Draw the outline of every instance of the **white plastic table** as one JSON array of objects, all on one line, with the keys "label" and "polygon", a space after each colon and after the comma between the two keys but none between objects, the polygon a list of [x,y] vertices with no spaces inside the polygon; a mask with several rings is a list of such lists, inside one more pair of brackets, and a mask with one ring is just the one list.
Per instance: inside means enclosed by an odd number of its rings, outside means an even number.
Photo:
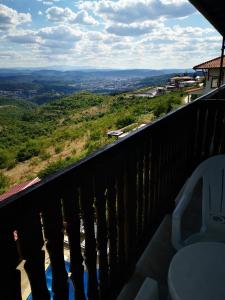
[{"label": "white plastic table", "polygon": [[225,244],[212,242],[203,242],[201,243],[196,243],[185,247],[176,253],[171,262],[168,275],[168,283],[171,300],[221,300],[225,299]]}]

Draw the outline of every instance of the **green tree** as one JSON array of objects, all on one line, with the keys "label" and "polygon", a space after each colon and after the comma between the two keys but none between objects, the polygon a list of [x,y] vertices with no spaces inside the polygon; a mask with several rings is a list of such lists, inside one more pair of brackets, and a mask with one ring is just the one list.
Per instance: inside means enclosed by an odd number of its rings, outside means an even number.
[{"label": "green tree", "polygon": [[0,169],[7,168],[8,168],[12,165],[14,161],[13,159],[13,155],[8,152],[7,150],[0,149]]},{"label": "green tree", "polygon": [[126,116],[119,118],[116,123],[116,125],[118,128],[122,128],[131,124],[135,122],[135,118],[132,116]]},{"label": "green tree", "polygon": [[30,141],[24,145],[18,152],[16,158],[16,159],[18,162],[22,162],[27,160],[35,156],[38,156],[41,150],[41,146],[35,141]]}]

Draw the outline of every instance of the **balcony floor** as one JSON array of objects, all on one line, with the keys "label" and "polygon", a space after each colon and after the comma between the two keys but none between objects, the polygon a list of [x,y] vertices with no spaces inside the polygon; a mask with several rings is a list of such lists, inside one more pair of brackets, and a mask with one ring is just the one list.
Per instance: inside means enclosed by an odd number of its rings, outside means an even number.
[{"label": "balcony floor", "polygon": [[[159,290],[159,300],[166,300],[170,299],[169,297],[167,280],[169,267],[172,259],[176,252],[172,245],[171,241],[172,215],[166,215],[142,255],[137,264],[133,275],[129,281],[124,287],[117,300],[133,300],[136,296],[146,277],[149,277],[157,281]],[[192,199],[184,216],[183,217],[183,227],[184,229],[182,233],[184,238],[191,233],[199,230],[201,223],[201,182],[195,188]]]}]

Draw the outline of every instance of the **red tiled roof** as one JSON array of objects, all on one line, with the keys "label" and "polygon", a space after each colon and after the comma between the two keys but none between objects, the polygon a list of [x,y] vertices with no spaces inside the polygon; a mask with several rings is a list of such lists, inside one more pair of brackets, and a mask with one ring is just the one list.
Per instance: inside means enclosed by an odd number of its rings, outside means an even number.
[{"label": "red tiled roof", "polygon": [[187,93],[193,93],[194,92],[203,90],[203,88],[201,87],[196,87],[198,88],[194,88],[186,90]]},{"label": "red tiled roof", "polygon": [[189,80],[193,80],[193,77],[187,76],[176,76],[169,79],[171,80],[175,80],[182,81]]},{"label": "red tiled roof", "polygon": [[[193,67],[193,69],[207,69],[216,68],[220,68],[221,58],[222,57],[219,57],[215,58],[200,64]],[[224,55],[223,66],[225,69],[225,57]]]},{"label": "red tiled roof", "polygon": [[1,195],[0,196],[0,201],[2,201],[11,196],[21,191],[26,189],[27,188],[40,181],[40,180],[37,176],[36,178],[25,182],[21,184],[19,184],[13,187],[8,191]]}]

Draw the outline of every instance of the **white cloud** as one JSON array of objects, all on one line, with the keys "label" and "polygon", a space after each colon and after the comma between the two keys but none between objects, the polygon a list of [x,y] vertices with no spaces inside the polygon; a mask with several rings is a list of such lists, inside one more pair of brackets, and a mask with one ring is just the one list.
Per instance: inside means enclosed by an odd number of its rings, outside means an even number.
[{"label": "white cloud", "polygon": [[78,12],[79,13],[75,13],[69,8],[65,8],[54,6],[52,7],[47,9],[46,12],[47,18],[49,21],[58,22],[60,23],[61,22],[75,23],[85,25],[97,25],[98,23],[95,19],[88,14],[88,12],[83,10]]},{"label": "white cloud", "polygon": [[[111,34],[106,31],[82,31],[71,25],[60,25],[50,27],[46,27],[36,31],[24,30],[18,30],[16,34],[8,36],[7,40],[11,42],[19,44],[24,47],[24,52],[29,51],[33,54],[29,59],[34,61],[51,62],[57,61],[59,63],[63,64],[70,59],[71,64],[79,64],[115,67],[131,67],[154,68],[166,66],[167,67],[190,67],[198,63],[198,60],[203,56],[206,48],[208,57],[213,57],[219,44],[219,39],[211,29],[196,27],[183,27],[179,26],[167,27],[162,24],[152,28],[150,34],[139,35],[119,35]],[[150,24],[143,22],[144,28],[150,26]]]},{"label": "white cloud", "polygon": [[95,31],[91,31],[87,33],[87,39],[90,41],[97,41],[95,42],[103,41],[105,37],[105,34],[101,32]]},{"label": "white cloud", "polygon": [[48,6],[52,5],[56,2],[62,1],[60,0],[48,0],[50,1],[42,0],[37,0],[37,2],[41,2],[43,5],[47,5]]},{"label": "white cloud", "polygon": [[31,22],[32,18],[30,13],[20,13],[13,9],[6,6],[2,4],[0,4],[0,31],[6,31],[19,25],[26,23]]},{"label": "white cloud", "polygon": [[67,55],[69,50],[75,49],[77,43],[81,41],[83,37],[83,33],[80,31],[70,27],[63,25],[51,27],[46,27],[39,30],[40,31],[24,30],[16,31],[15,34],[11,34],[4,37],[5,41],[9,42],[23,45],[24,49],[30,49],[33,54],[36,49],[40,55],[47,52],[53,53],[59,53]]},{"label": "white cloud", "polygon": [[123,23],[128,24],[136,22],[140,22],[159,19],[163,17],[164,18],[178,18],[187,16],[191,14],[195,11],[193,7],[186,1],[170,0],[123,0],[115,1],[103,0],[98,1],[91,1],[79,2],[78,7],[87,9],[91,9],[98,15],[102,16],[106,21]]},{"label": "white cloud", "polygon": [[[220,46],[221,39],[212,28],[184,26],[184,22],[176,19],[191,14],[194,9],[184,0],[110,0],[79,1],[73,10],[67,7],[60,7],[55,4],[59,1],[47,0],[48,1],[36,0],[41,3],[47,2],[52,3],[51,7],[35,11],[35,15],[43,13],[47,18],[44,29],[39,23],[32,22],[30,28],[19,26],[32,18],[27,14],[22,14],[14,10],[14,17],[7,17],[8,22],[4,22],[4,31],[1,36],[0,51],[1,61],[10,61],[11,57],[11,64],[46,64],[63,64],[67,62],[74,65],[88,65],[93,66],[153,68],[176,67],[189,67],[215,55]],[[165,22],[169,18],[174,18],[179,25],[169,26],[170,22]],[[13,54],[16,44],[20,56],[17,61]],[[3,19],[0,9],[0,22]],[[79,25],[100,25],[98,26],[81,26]],[[7,56],[8,51],[12,56]]]},{"label": "white cloud", "polygon": [[63,22],[68,21],[72,19],[72,20],[74,19],[74,15],[73,11],[68,8],[63,8],[54,6],[52,7],[47,9],[46,11],[47,19],[50,21],[59,22]]},{"label": "white cloud", "polygon": [[0,57],[6,59],[16,59],[21,58],[21,55],[17,54],[19,53],[15,51],[0,51]]},{"label": "white cloud", "polygon": [[82,33],[79,31],[72,28],[68,26],[62,25],[59,26],[42,28],[38,33],[38,37],[39,36],[44,39],[52,40],[56,40],[60,44],[61,41],[71,41],[72,43],[77,41],[81,39],[82,37]]},{"label": "white cloud", "polygon": [[45,5],[49,6],[53,4],[53,3],[54,2],[46,1],[41,2]]},{"label": "white cloud", "polygon": [[156,23],[152,22],[142,22],[144,23],[139,24],[141,23],[125,24],[113,24],[106,28],[107,32],[120,36],[137,36],[147,34],[151,32],[157,25]]},{"label": "white cloud", "polygon": [[73,22],[76,23],[86,25],[97,25],[98,23],[94,18],[87,13],[87,11],[81,11],[77,13],[75,18]]},{"label": "white cloud", "polygon": [[26,31],[22,31],[15,33],[17,34],[11,34],[7,36],[7,40],[14,43],[25,44],[32,44],[40,42],[40,38],[38,36],[36,32],[29,30],[24,30]]}]

